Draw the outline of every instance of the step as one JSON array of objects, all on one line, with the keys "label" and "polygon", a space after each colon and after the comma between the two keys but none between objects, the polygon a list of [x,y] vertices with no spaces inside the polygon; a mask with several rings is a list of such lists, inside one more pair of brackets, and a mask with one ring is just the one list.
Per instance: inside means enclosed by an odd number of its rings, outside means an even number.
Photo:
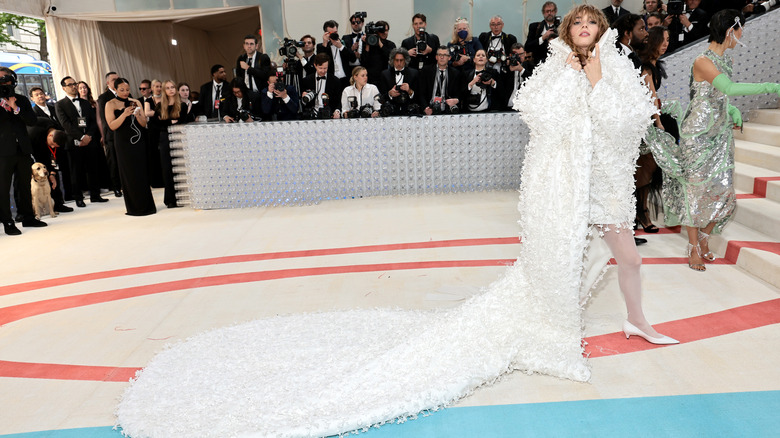
[{"label": "step", "polygon": [[747,120],[751,123],[755,123],[780,126],[780,109],[756,109],[749,112]]},{"label": "step", "polygon": [[780,203],[767,199],[742,199],[738,201],[736,213],[734,219],[737,222],[764,234],[774,239],[780,240]]},{"label": "step", "polygon": [[744,124],[742,133],[738,130],[734,130],[734,138],[737,139],[750,141],[752,142],[775,146],[780,146],[780,126],[748,122]]},{"label": "step", "polygon": [[[780,176],[780,172],[776,172],[762,167],[752,165],[738,161],[735,162],[734,181],[735,189],[745,193],[753,193],[755,178],[759,178],[776,177]],[[767,186],[769,187],[775,181],[771,181]]]},{"label": "step", "polygon": [[780,147],[774,146],[743,140],[735,139],[735,160],[741,162],[755,166],[765,168],[777,172],[780,176]]}]

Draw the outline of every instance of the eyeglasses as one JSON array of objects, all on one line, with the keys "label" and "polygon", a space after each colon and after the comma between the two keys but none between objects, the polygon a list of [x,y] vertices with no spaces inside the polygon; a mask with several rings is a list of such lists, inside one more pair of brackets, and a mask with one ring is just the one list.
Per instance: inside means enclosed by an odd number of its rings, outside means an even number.
[{"label": "eyeglasses", "polygon": [[141,91],[145,91],[149,89],[148,87],[139,87],[140,92]]},{"label": "eyeglasses", "polygon": [[360,21],[351,21],[351,24],[361,24],[364,22]]},{"label": "eyeglasses", "polygon": [[64,86],[67,87],[72,87],[77,85],[78,84],[74,82],[74,83],[65,84]]}]

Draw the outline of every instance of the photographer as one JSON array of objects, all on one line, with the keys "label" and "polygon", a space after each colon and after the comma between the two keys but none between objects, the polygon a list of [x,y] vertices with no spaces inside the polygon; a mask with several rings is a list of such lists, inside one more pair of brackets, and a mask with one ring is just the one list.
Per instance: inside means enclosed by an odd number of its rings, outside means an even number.
[{"label": "photographer", "polygon": [[439,46],[436,51],[436,65],[427,66],[420,71],[418,100],[426,115],[439,114],[451,114],[460,112],[460,103],[464,93],[465,87],[462,82],[462,76],[456,68],[449,66],[450,53],[446,46]]},{"label": "photographer", "polygon": [[422,70],[424,66],[436,65],[435,50],[440,44],[438,36],[426,32],[427,20],[424,14],[418,13],[413,16],[412,23],[414,34],[408,38],[404,39],[400,46],[408,50],[411,59],[410,66],[418,70]]},{"label": "photographer", "polygon": [[235,77],[245,82],[248,89],[256,92],[267,86],[266,80],[268,73],[272,71],[271,62],[269,56],[258,51],[258,39],[256,35],[245,35],[243,45],[244,53],[238,57],[236,64]]},{"label": "photographer", "polygon": [[[303,114],[305,119],[320,118],[340,118],[340,112],[336,100],[342,93],[342,88],[338,79],[331,73],[329,73],[329,59],[326,54],[322,53],[315,56],[313,61],[316,70],[314,74],[306,77],[302,82],[303,91],[301,97],[301,102],[303,106]],[[332,107],[330,103],[331,95],[333,100]]]},{"label": "photographer", "polygon": [[238,122],[252,122],[261,120],[260,111],[261,113],[261,107],[259,98],[259,94],[248,90],[244,82],[237,78],[231,82],[232,94],[225,100],[225,115],[222,120],[229,123]]},{"label": "photographer", "polygon": [[643,10],[638,14],[642,17],[646,24],[647,23],[649,16],[653,14],[657,13],[662,15],[662,21],[666,14],[666,6],[662,0],[643,0]]},{"label": "photographer", "polygon": [[391,52],[389,60],[393,67],[393,69],[382,71],[379,88],[381,94],[387,98],[387,105],[384,105],[382,115],[406,115],[419,113],[419,106],[415,101],[415,90],[418,86],[418,71],[407,67],[410,58],[408,52],[403,48],[394,48]]},{"label": "photographer", "polygon": [[539,22],[531,23],[528,30],[528,36],[524,46],[525,50],[533,55],[533,65],[538,65],[546,59],[550,40],[558,38],[558,27],[560,23],[560,17],[557,17],[557,7],[555,3],[551,1],[546,1],[542,7],[543,21]]},{"label": "photographer", "polygon": [[260,96],[262,112],[265,120],[279,121],[290,120],[298,120],[299,99],[296,91],[293,86],[285,85],[283,72],[279,71],[268,75],[268,87],[262,91]]},{"label": "photographer", "polygon": [[388,69],[388,59],[391,53],[396,47],[395,43],[387,39],[389,30],[389,24],[384,21],[378,21],[375,24],[370,22],[366,29],[364,50],[361,56],[361,65],[367,69],[368,73],[368,82],[375,85],[380,84],[380,74]]},{"label": "photographer", "polygon": [[322,43],[318,44],[316,48],[317,54],[324,53],[329,57],[328,68],[328,72],[332,74],[341,81],[341,88],[345,87],[349,81],[347,73],[350,63],[357,59],[355,54],[350,47],[345,46],[340,39],[338,32],[338,23],[332,19],[323,24],[324,33]]},{"label": "photographer", "polygon": [[487,56],[485,50],[481,49],[475,53],[474,59],[475,69],[468,72],[466,77],[471,79],[467,86],[469,94],[468,99],[468,109],[472,112],[480,112],[492,109],[493,99],[493,93],[497,86],[497,82],[494,77],[494,71],[487,69]]},{"label": "photographer", "polygon": [[503,32],[504,22],[501,16],[496,15],[490,19],[489,24],[491,31],[489,32],[480,33],[479,40],[483,48],[486,50],[488,58],[488,68],[492,68],[498,73],[503,73],[508,71],[508,51],[513,45],[517,43],[517,39],[514,35]]},{"label": "photographer", "polygon": [[680,0],[671,0],[667,6],[668,17],[664,20],[664,25],[668,28],[670,37],[669,46],[667,53],[671,53],[681,47],[697,40],[709,34],[708,26],[709,14],[699,7],[701,0],[686,0],[684,5]]},{"label": "photographer", "polygon": [[508,61],[510,73],[507,83],[510,88],[509,98],[507,104],[508,108],[513,108],[515,99],[517,92],[524,81],[533,74],[533,65],[528,61],[526,61],[526,53],[523,46],[519,43],[515,43],[511,48],[511,53]]},{"label": "photographer", "polygon": [[602,11],[606,17],[610,25],[611,25],[622,16],[630,14],[630,12],[626,9],[621,7],[623,0],[610,0],[611,5],[606,7],[602,9]]},{"label": "photographer", "polygon": [[341,101],[342,109],[341,113],[343,118],[378,117],[381,104],[379,101],[379,91],[377,87],[368,83],[367,69],[361,66],[358,66],[353,69],[352,76],[350,81],[352,85],[344,89],[342,94]]},{"label": "photographer", "polygon": [[354,52],[356,56],[356,60],[350,63],[350,70],[352,70],[354,66],[360,65],[360,58],[363,52],[363,48],[365,44],[365,34],[363,30],[364,21],[367,15],[366,12],[355,12],[350,18],[350,23],[352,30],[351,34],[344,35],[344,44]]},{"label": "photographer", "polygon": [[316,56],[315,49],[315,41],[313,37],[307,34],[302,37],[301,40],[304,44],[302,48],[303,55],[300,59],[302,70],[301,78],[305,78],[315,73],[314,57]]},{"label": "photographer", "polygon": [[458,69],[462,72],[467,71],[474,68],[473,59],[476,51],[482,49],[482,46],[478,39],[473,39],[469,23],[465,18],[458,18],[453,25],[453,33],[451,42],[447,44],[450,51],[450,65]]}]

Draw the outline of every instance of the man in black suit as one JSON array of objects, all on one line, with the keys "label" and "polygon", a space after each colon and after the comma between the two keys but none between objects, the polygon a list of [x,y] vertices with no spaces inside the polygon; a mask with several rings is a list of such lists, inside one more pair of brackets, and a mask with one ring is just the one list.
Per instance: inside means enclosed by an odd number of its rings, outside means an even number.
[{"label": "man in black suit", "polygon": [[351,76],[350,63],[357,59],[355,54],[350,47],[345,46],[339,38],[338,31],[338,23],[332,19],[323,24],[324,33],[322,43],[318,44],[316,48],[317,54],[324,53],[329,57],[329,68],[328,72],[336,77],[341,83],[342,89],[348,85]]},{"label": "man in black suit", "polygon": [[447,46],[439,46],[436,51],[436,64],[424,67],[419,74],[418,101],[425,115],[438,114],[448,114],[459,111],[461,101],[465,91],[465,86],[462,82],[462,78],[459,70],[449,65],[450,54]]},{"label": "man in black suit", "polygon": [[304,44],[302,48],[303,56],[299,59],[302,67],[302,73],[301,77],[305,78],[315,73],[314,59],[316,55],[315,48],[316,43],[313,37],[307,34],[300,39]]},{"label": "man in black suit", "polygon": [[611,5],[601,10],[605,15],[610,25],[612,25],[616,20],[625,15],[630,14],[630,12],[624,8],[621,7],[623,0],[611,0]]},{"label": "man in black suit", "polygon": [[531,23],[528,30],[526,42],[524,46],[525,50],[532,54],[534,64],[537,65],[545,60],[548,52],[549,42],[553,39],[558,37],[558,31],[557,29],[560,24],[560,19],[557,15],[557,7],[555,3],[551,1],[546,1],[542,7],[543,21],[539,22]]},{"label": "man in black suit", "polygon": [[56,116],[56,112],[54,104],[48,102],[45,93],[41,87],[32,87],[29,91],[33,105],[33,109],[37,117],[44,117],[50,119],[58,126],[60,126]]},{"label": "man in black suit", "polygon": [[386,95],[390,105],[392,115],[405,115],[418,112],[415,108],[418,99],[415,95],[418,85],[418,72],[408,67],[408,63],[410,59],[408,52],[403,48],[396,48],[391,51],[390,58],[393,68],[382,71],[380,78],[379,89],[380,94]]},{"label": "man in black suit", "polygon": [[61,125],[50,118],[44,117],[38,117],[36,125],[28,128],[28,133],[31,141],[32,151],[35,161],[45,165],[49,173],[49,180],[51,191],[51,197],[54,202],[54,210],[57,212],[73,212],[72,208],[64,205],[64,201],[61,186],[63,179],[59,178],[60,169],[67,166],[65,165],[61,166],[64,150],[67,145],[67,134],[61,130]]},{"label": "man in black suit", "polygon": [[[86,176],[90,193],[91,203],[108,202],[100,196],[98,162],[97,154],[101,152],[97,141],[92,141],[99,133],[98,124],[91,111],[85,111],[90,103],[78,97],[76,80],[69,76],[62,78],[61,85],[67,96],[57,102],[56,109],[57,115],[63,128],[68,135],[67,148],[70,161],[72,193],[78,207],[86,207],[80,185],[80,180]],[[110,132],[109,127],[105,125],[105,131]]]},{"label": "man in black suit", "polygon": [[274,72],[267,77],[268,86],[260,92],[260,100],[264,120],[280,121],[291,120],[298,120],[298,115],[299,101],[297,92],[294,86],[285,85],[283,78],[281,78]]},{"label": "man in black suit", "polygon": [[382,72],[388,70],[388,61],[391,57],[391,53],[396,47],[395,43],[387,39],[389,32],[389,24],[385,21],[377,21],[375,25],[385,30],[376,33],[377,41],[375,45],[370,44],[369,37],[366,37],[366,43],[361,58],[361,65],[366,68],[368,77],[368,83],[379,86],[381,80],[380,76]]},{"label": "man in black suit", "polygon": [[[410,66],[420,71],[426,66],[431,66],[436,65],[436,50],[440,45],[440,41],[437,35],[426,32],[427,23],[427,19],[424,14],[418,13],[413,16],[412,23],[414,34],[408,38],[404,39],[400,46],[408,50],[411,59]],[[420,48],[425,47],[422,51],[418,50],[418,44]]]},{"label": "man in black suit", "polygon": [[235,78],[230,82],[231,94],[225,101],[225,116],[223,116],[223,120],[228,123],[241,122],[251,123],[262,119],[260,99],[259,93],[249,91],[243,81],[239,78]]},{"label": "man in black suit", "polygon": [[644,21],[640,15],[634,14],[626,14],[618,19],[610,26],[618,32],[618,38],[615,43],[618,49],[619,53],[629,58],[633,63],[635,68],[639,69],[641,66],[641,61],[636,51],[641,49],[647,41],[648,35]]},{"label": "man in black suit", "polygon": [[698,8],[702,0],[686,0],[686,9],[682,14],[676,15],[671,14],[666,18],[670,20],[668,27],[670,40],[667,53],[673,52],[679,48],[695,41],[709,34],[708,24],[710,16],[705,10]]},{"label": "man in black suit", "polygon": [[10,195],[12,178],[14,174],[25,177],[18,181],[17,188],[18,197],[17,208],[18,213],[23,219],[21,224],[25,227],[44,227],[45,223],[35,219],[32,207],[29,177],[32,163],[31,158],[32,149],[26,126],[34,126],[37,120],[29,100],[24,96],[15,93],[17,81],[15,72],[6,67],[0,67],[0,96],[5,96],[0,99],[0,219],[3,223],[5,233],[9,235],[21,235],[13,220],[10,205]]},{"label": "man in black suit", "polygon": [[[112,71],[106,74],[106,90],[98,97],[97,104],[97,110],[100,121],[99,130],[105,149],[105,154],[111,182],[112,189],[116,197],[122,197],[120,178],[114,143],[114,133],[108,127],[105,115],[105,104],[116,97],[116,92],[114,88],[114,83],[119,77],[117,73]],[[69,146],[68,151],[73,150]],[[77,199],[74,193],[74,198]]]},{"label": "man in black suit", "polygon": [[217,64],[211,67],[211,72],[212,80],[206,83],[201,86],[198,107],[196,110],[196,115],[204,115],[209,119],[216,119],[221,120],[225,113],[223,106],[225,100],[230,94],[229,86],[226,81],[227,77],[226,71],[222,65]]},{"label": "man in black suit", "polygon": [[523,82],[533,74],[533,65],[525,59],[526,55],[526,51],[519,42],[511,46],[511,51],[509,59],[509,71],[506,79],[506,83],[509,88],[509,98],[506,103],[508,108],[513,108],[516,94]]},{"label": "man in black suit", "polygon": [[352,34],[345,34],[343,38],[343,43],[355,53],[356,59],[355,61],[350,62],[348,71],[350,78],[352,69],[356,66],[361,65],[360,59],[365,43],[365,33],[363,32],[364,20],[363,13],[355,12],[350,18],[350,23],[352,30]]},{"label": "man in black suit", "polygon": [[511,48],[517,43],[517,39],[514,35],[503,32],[504,22],[501,16],[496,15],[490,19],[489,24],[491,31],[480,34],[479,40],[486,52],[488,59],[488,67],[494,70],[497,75],[498,81],[497,87],[492,94],[492,99],[495,104],[494,108],[500,110],[505,110],[505,103],[513,92],[511,85],[507,82],[511,79],[509,73],[509,56]]},{"label": "man in black suit", "polygon": [[244,81],[249,91],[258,92],[267,86],[267,78],[272,69],[269,56],[258,51],[258,38],[254,35],[246,35],[244,38],[243,49],[246,52],[239,56],[236,65],[236,78]]},{"label": "man in black suit", "polygon": [[314,57],[313,63],[315,67],[315,74],[310,75],[303,79],[301,88],[304,90],[301,95],[302,99],[310,93],[315,93],[316,97],[308,105],[304,105],[304,118],[320,118],[313,115],[319,116],[323,107],[323,101],[322,96],[327,95],[328,106],[327,110],[329,117],[340,118],[341,98],[343,88],[340,81],[329,71],[330,58],[324,53],[320,53]]}]

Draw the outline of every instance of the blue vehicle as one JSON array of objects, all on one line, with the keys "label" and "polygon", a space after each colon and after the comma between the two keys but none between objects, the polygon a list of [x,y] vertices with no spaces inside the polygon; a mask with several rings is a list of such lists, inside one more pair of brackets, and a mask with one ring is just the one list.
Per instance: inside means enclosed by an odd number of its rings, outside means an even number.
[{"label": "blue vehicle", "polygon": [[29,89],[37,86],[42,88],[52,99],[56,98],[56,90],[52,75],[52,69],[50,64],[44,61],[38,60],[30,55],[0,52],[0,66],[7,67],[16,72],[18,85],[15,92],[29,97]]}]

